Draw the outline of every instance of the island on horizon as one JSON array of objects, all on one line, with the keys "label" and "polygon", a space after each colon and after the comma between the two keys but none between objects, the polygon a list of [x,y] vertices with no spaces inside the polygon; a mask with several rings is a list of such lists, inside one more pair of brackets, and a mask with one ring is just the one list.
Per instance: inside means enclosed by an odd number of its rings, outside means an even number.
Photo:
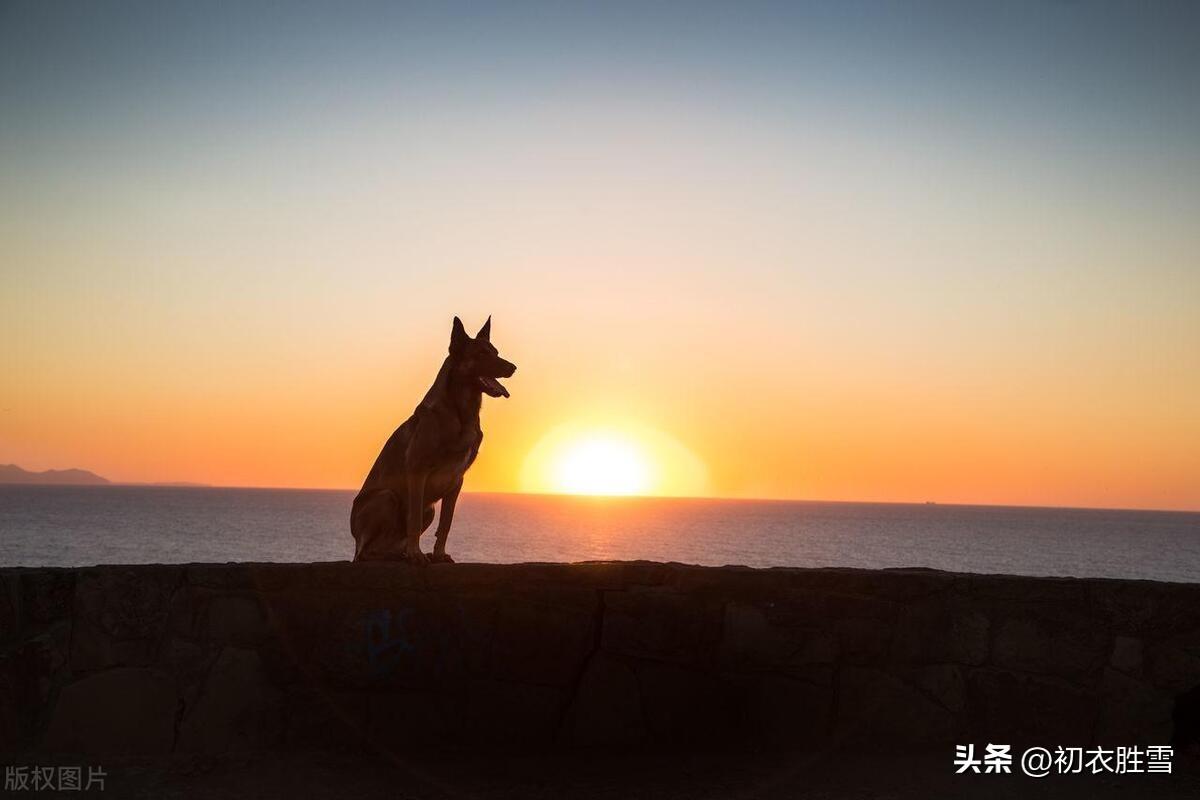
[{"label": "island on horizon", "polygon": [[110,485],[111,481],[90,471],[78,468],[58,469],[50,469],[42,471],[31,471],[14,464],[0,465],[0,484],[45,485]]},{"label": "island on horizon", "polygon": [[0,485],[86,486],[119,486],[123,485],[173,487],[206,487],[210,484],[192,482],[158,482],[136,483],[115,482],[88,470],[80,468],[52,469],[41,471],[27,470],[15,464],[0,465]]}]

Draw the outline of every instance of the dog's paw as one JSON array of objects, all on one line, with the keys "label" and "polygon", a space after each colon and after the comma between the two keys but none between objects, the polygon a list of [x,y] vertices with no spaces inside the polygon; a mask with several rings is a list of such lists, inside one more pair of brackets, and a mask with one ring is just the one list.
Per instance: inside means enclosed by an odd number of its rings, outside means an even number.
[{"label": "dog's paw", "polygon": [[454,559],[449,554],[444,552],[440,553],[434,552],[429,557],[430,563],[454,563]]},{"label": "dog's paw", "polygon": [[426,566],[429,562],[429,557],[418,549],[413,550],[405,550],[404,561],[415,566]]}]

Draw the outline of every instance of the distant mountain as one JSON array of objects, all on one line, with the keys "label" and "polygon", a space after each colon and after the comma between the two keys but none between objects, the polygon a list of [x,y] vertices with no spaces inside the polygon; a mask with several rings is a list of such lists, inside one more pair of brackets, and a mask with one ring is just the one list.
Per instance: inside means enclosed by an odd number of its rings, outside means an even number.
[{"label": "distant mountain", "polygon": [[0,465],[0,484],[51,485],[103,485],[111,483],[106,479],[87,470],[78,469],[48,470],[40,472],[27,471],[15,464]]}]

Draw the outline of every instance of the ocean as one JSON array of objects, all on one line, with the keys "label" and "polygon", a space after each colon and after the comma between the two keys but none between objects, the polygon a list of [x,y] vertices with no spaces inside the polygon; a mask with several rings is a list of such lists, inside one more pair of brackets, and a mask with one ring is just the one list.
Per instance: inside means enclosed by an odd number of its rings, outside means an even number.
[{"label": "ocean", "polygon": [[[710,565],[889,568],[926,567],[964,572],[1151,579],[1200,583],[1200,513],[976,506],[647,498],[606,498],[489,494],[462,495],[447,550],[459,561],[500,562],[644,559]],[[348,560],[353,552],[348,522],[352,491],[114,486],[84,487],[0,486],[0,566],[77,566],[110,563],[171,563],[249,561],[291,562]],[[432,547],[432,529],[422,540],[426,551]]]}]

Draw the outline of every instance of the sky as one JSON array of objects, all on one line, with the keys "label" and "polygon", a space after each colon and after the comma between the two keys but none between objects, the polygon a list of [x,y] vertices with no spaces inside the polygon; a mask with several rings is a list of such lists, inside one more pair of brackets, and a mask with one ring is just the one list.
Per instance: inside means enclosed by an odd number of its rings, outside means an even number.
[{"label": "sky", "polygon": [[356,488],[391,430],[412,412],[442,363],[454,314],[474,330],[490,313],[500,353],[518,365],[507,400],[485,400],[483,449],[466,482],[471,491],[552,491],[555,454],[586,440],[636,448],[656,493],[746,497],[1200,509],[1200,76],[1200,7],[1193,3],[378,3],[69,3],[0,1],[0,460],[36,469],[82,466],[119,481],[191,481],[225,485]]}]

